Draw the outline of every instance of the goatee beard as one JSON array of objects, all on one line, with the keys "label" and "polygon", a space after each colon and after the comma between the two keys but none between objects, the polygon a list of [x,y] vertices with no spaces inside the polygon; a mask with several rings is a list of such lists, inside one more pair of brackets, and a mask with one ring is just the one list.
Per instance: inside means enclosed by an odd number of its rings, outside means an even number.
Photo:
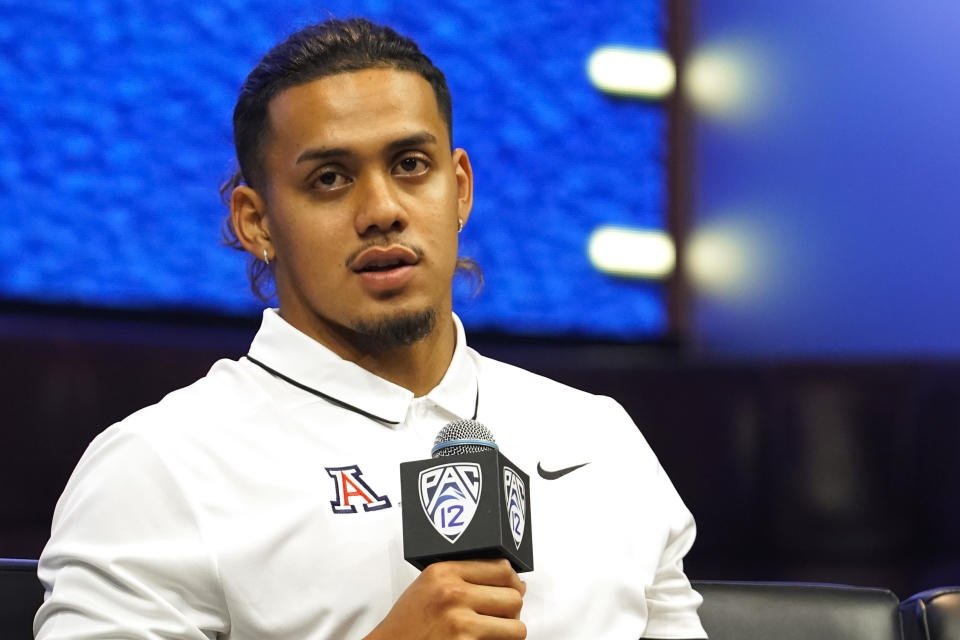
[{"label": "goatee beard", "polygon": [[409,346],[425,338],[432,332],[435,325],[436,313],[432,308],[418,312],[408,313],[392,317],[386,317],[373,322],[359,320],[354,322],[351,327],[359,341],[359,346],[365,351],[386,351],[395,348]]}]

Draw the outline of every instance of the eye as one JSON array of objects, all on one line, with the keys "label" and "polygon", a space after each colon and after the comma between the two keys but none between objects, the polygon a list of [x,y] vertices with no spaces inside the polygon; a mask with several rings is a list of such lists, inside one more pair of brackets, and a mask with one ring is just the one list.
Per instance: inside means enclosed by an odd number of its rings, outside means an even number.
[{"label": "eye", "polygon": [[418,156],[408,156],[403,158],[397,163],[395,171],[400,175],[413,176],[418,176],[426,173],[429,168],[429,164],[425,159]]},{"label": "eye", "polygon": [[349,178],[339,172],[331,170],[325,170],[316,175],[312,182],[312,187],[322,190],[332,190],[340,188],[349,184]]}]

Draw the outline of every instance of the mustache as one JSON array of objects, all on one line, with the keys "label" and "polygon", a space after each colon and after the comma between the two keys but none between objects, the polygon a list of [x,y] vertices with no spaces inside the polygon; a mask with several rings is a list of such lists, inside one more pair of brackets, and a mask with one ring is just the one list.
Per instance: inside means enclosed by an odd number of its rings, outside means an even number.
[{"label": "mustache", "polygon": [[388,237],[379,237],[373,238],[367,241],[347,257],[345,261],[345,267],[349,269],[354,262],[363,252],[372,247],[385,247],[398,246],[403,247],[413,252],[417,257],[418,262],[424,258],[424,252],[422,248],[416,245],[411,244],[398,239],[392,239]]}]

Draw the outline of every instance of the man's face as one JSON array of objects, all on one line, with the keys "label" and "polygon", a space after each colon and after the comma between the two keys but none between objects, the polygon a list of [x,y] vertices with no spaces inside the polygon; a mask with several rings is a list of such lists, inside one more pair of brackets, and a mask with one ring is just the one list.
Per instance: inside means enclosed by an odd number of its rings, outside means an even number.
[{"label": "man's face", "polygon": [[458,219],[466,221],[472,201],[472,175],[466,153],[460,148],[451,154],[447,130],[429,83],[416,73],[389,69],[371,69],[326,77],[281,92],[269,104],[270,129],[264,154],[267,182],[265,189],[265,221],[275,255],[273,267],[281,314],[293,325],[323,342],[382,326],[397,325],[432,312],[441,320],[451,312],[451,283],[457,260]]}]

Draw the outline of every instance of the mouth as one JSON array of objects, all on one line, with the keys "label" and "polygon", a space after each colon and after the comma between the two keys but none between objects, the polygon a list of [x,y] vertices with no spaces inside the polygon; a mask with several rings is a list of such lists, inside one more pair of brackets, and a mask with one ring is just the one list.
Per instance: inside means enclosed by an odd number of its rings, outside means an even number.
[{"label": "mouth", "polygon": [[416,265],[421,258],[413,249],[399,245],[392,245],[387,247],[372,247],[363,251],[349,262],[349,268],[357,274],[385,272],[403,267]]}]

